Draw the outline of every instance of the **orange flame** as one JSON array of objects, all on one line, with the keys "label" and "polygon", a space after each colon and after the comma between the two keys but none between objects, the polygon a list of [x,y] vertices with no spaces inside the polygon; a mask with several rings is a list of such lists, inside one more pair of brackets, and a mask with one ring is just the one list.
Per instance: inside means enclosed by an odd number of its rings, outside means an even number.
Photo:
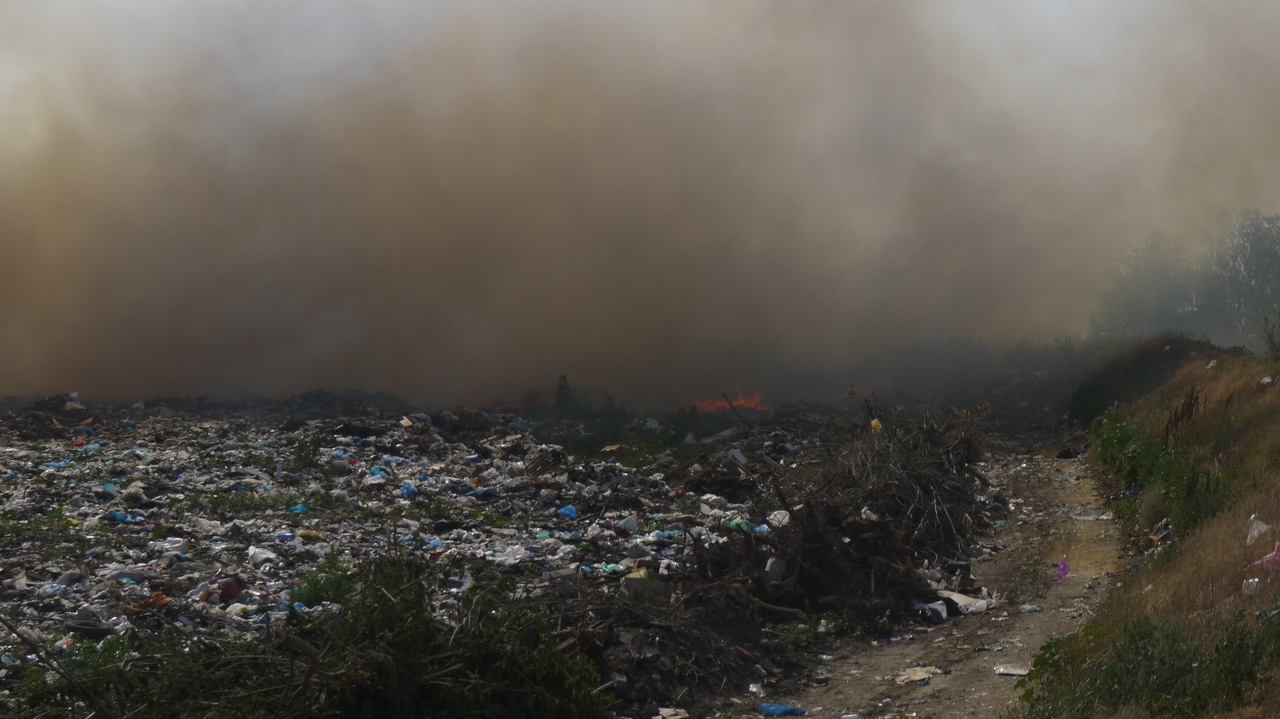
[{"label": "orange flame", "polygon": [[[762,400],[761,391],[756,391],[750,395],[744,395],[739,387],[734,387],[738,397],[732,400],[732,406],[757,410],[768,410],[771,406]],[[711,399],[695,401],[695,406],[701,411],[706,412],[725,411],[730,409],[731,405],[724,397]]]}]

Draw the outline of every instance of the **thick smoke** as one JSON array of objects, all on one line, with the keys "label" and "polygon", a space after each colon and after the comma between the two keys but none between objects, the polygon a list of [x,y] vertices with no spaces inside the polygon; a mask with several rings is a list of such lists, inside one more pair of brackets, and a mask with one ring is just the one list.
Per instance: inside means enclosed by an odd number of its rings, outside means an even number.
[{"label": "thick smoke", "polygon": [[563,375],[642,406],[671,405],[739,385],[769,394],[849,382],[854,363],[911,341],[962,337],[999,341],[1082,331],[1120,244],[1156,231],[1193,245],[1242,206],[1274,211],[1280,182],[1280,46],[1269,37],[1280,10],[1265,4],[1060,3],[584,3],[22,3],[0,11],[0,394],[78,390],[99,397],[256,392],[280,395],[320,387],[390,390],[432,405],[514,399]]}]

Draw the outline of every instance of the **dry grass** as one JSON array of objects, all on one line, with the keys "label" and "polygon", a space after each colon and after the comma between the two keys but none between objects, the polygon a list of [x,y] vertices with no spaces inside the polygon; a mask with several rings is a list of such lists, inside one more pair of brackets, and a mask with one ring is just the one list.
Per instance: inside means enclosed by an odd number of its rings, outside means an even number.
[{"label": "dry grass", "polygon": [[[1258,610],[1270,606],[1280,599],[1280,576],[1269,576],[1270,572],[1247,569],[1248,564],[1271,551],[1280,535],[1280,498],[1272,492],[1261,492],[1251,495],[1183,539],[1174,560],[1157,562],[1126,580],[1123,588],[1115,594],[1107,609],[1110,620],[1124,620],[1146,615],[1191,621],[1227,616],[1241,609]],[[1245,545],[1250,514],[1256,513],[1261,517],[1273,517],[1278,527],[1249,547]],[[1251,596],[1242,595],[1241,582],[1252,577],[1262,578],[1259,591]]]},{"label": "dry grass", "polygon": [[[1174,561],[1157,561],[1127,581],[1125,589],[1117,593],[1110,609],[1115,618],[1131,618],[1147,614],[1191,621],[1230,614],[1241,609],[1256,610],[1280,601],[1280,577],[1246,568],[1249,563],[1272,551],[1280,535],[1280,426],[1280,386],[1260,384],[1261,377],[1272,374],[1268,366],[1248,357],[1221,356],[1213,369],[1203,356],[1191,359],[1165,385],[1132,406],[1128,413],[1152,434],[1171,409],[1183,401],[1189,388],[1198,389],[1203,405],[1180,443],[1191,463],[1231,484],[1236,499],[1229,507],[1180,539]],[[1250,547],[1245,545],[1250,515],[1255,514],[1277,528]],[[1262,579],[1260,590],[1248,598],[1241,593],[1241,583],[1252,576]],[[1156,494],[1143,497],[1144,519],[1153,519]]]},{"label": "dry grass", "polygon": [[[1280,381],[1262,385],[1262,377],[1278,375],[1278,366],[1254,358],[1220,352],[1195,352],[1155,390],[1113,412],[1095,427],[1096,452],[1123,476],[1105,485],[1118,509],[1125,506],[1138,546],[1151,545],[1144,535],[1167,516],[1177,534],[1161,553],[1148,555],[1141,568],[1126,576],[1087,631],[1047,648],[1038,661],[1042,669],[1030,679],[1033,690],[1028,716],[1214,716],[1252,717],[1280,715],[1280,573],[1248,565],[1275,550],[1280,537]],[[1275,528],[1246,546],[1250,517],[1254,515]],[[1261,580],[1256,592],[1245,594],[1241,584],[1252,577]]]}]

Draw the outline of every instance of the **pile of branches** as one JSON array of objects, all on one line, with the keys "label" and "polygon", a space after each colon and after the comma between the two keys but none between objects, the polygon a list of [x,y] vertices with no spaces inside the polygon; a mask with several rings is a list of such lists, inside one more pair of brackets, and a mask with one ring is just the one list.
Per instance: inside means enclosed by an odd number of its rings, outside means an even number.
[{"label": "pile of branches", "polygon": [[[789,509],[789,521],[764,533],[746,533],[704,550],[699,567],[705,582],[734,583],[749,591],[754,607],[836,614],[852,627],[878,633],[913,613],[917,601],[931,599],[931,592],[918,571],[926,561],[935,566],[964,557],[996,515],[1004,512],[1001,501],[985,494],[986,481],[972,465],[982,457],[982,441],[977,418],[961,411],[942,421],[928,415],[914,417],[877,405],[865,405],[874,429],[855,437],[843,458],[810,482],[785,488],[778,477],[771,480],[774,505]],[[767,575],[765,558],[779,560],[785,569]]]},{"label": "pile of branches", "polygon": [[880,431],[869,433],[862,442],[853,444],[847,456],[826,476],[822,492],[838,503],[866,507],[866,514],[888,524],[917,559],[940,561],[964,555],[981,531],[989,528],[994,516],[1003,512],[1001,503],[983,495],[988,482],[973,465],[982,458],[982,439],[974,415],[958,411],[942,422],[928,414],[915,419],[888,408],[867,403],[867,412],[879,422]]},{"label": "pile of branches", "polygon": [[781,679],[803,662],[794,643],[779,640],[780,630],[796,637],[824,623],[842,631],[881,636],[917,616],[916,604],[938,598],[920,574],[925,560],[938,564],[963,555],[1001,507],[998,500],[984,495],[985,481],[971,465],[981,457],[982,446],[976,418],[959,412],[942,422],[929,416],[912,417],[877,406],[867,405],[878,429],[856,435],[843,458],[818,476],[792,477],[782,470],[761,480],[750,500],[755,518],[749,531],[722,529],[716,541],[695,533],[683,539],[691,545],[697,562],[685,572],[664,577],[672,600],[655,602],[631,598],[620,588],[602,595],[590,582],[577,582],[551,589],[546,602],[563,647],[590,657],[615,696],[626,701],[694,699],[726,690],[743,691],[748,683]]},{"label": "pile of branches", "polygon": [[[615,578],[583,579],[551,585],[531,603],[542,605],[552,636],[565,651],[589,659],[602,677],[600,689],[615,700],[614,709],[622,716],[653,716],[661,706],[702,707],[727,693],[743,693],[751,683],[792,681],[807,663],[798,644],[779,640],[769,621],[781,618],[800,623],[806,633],[810,622],[803,612],[781,615],[757,602],[750,591],[733,582],[705,583],[687,575],[663,578],[673,593],[644,594],[628,593]],[[600,592],[600,583],[612,584],[612,591]]]}]

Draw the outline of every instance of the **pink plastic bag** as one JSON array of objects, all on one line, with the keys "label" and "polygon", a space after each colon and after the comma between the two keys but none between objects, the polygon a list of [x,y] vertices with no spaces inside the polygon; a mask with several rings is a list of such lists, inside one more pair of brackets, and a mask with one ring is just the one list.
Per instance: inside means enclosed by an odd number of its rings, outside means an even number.
[{"label": "pink plastic bag", "polygon": [[1057,574],[1058,579],[1063,581],[1070,572],[1070,566],[1068,556],[1064,554],[1058,565]]},{"label": "pink plastic bag", "polygon": [[1273,571],[1280,571],[1280,541],[1277,541],[1275,551],[1250,564],[1249,568],[1264,568]]}]

